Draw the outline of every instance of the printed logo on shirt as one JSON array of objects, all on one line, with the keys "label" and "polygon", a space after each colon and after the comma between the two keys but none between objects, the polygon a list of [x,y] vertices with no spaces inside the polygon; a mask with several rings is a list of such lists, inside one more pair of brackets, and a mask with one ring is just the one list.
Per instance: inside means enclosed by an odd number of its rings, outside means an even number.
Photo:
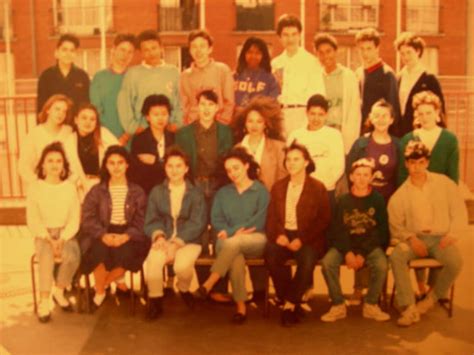
[{"label": "printed logo on shirt", "polygon": [[264,90],[266,86],[266,82],[261,82],[259,81],[255,86],[253,82],[249,81],[239,81],[234,84],[234,89],[237,91],[241,91],[251,93],[260,92]]},{"label": "printed logo on shirt", "polygon": [[389,156],[385,154],[381,154],[383,155],[380,155],[379,159],[379,163],[382,165],[387,165],[389,162]]},{"label": "printed logo on shirt", "polygon": [[349,228],[349,233],[352,235],[363,235],[367,233],[371,229],[376,226],[375,213],[375,209],[372,207],[365,211],[360,211],[356,208],[350,211],[345,211],[343,216],[343,220],[344,224]]}]

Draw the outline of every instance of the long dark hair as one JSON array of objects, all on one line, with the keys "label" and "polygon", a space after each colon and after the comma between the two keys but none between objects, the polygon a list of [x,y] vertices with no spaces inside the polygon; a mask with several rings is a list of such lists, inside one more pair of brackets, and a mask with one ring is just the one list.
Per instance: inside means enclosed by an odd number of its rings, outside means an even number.
[{"label": "long dark hair", "polygon": [[101,166],[100,171],[100,178],[101,182],[108,182],[110,179],[110,174],[107,169],[106,165],[108,160],[111,156],[115,154],[119,155],[125,159],[129,167],[126,172],[127,181],[130,181],[130,174],[131,158],[130,154],[124,147],[117,145],[109,146],[104,155]]},{"label": "long dark hair", "polygon": [[228,176],[225,169],[225,162],[230,159],[236,159],[240,161],[244,164],[248,164],[249,168],[247,172],[248,177],[253,180],[258,180],[260,172],[260,168],[259,164],[255,161],[253,156],[247,152],[246,148],[237,146],[233,148],[221,159],[220,168],[219,170],[222,175],[220,181],[222,186],[226,184],[231,183],[231,181]]},{"label": "long dark hair", "polygon": [[244,43],[242,48],[238,59],[238,63],[236,71],[237,73],[241,73],[247,66],[245,58],[246,53],[252,46],[256,46],[262,54],[262,59],[260,65],[261,68],[270,73],[271,73],[271,67],[270,60],[271,62],[269,51],[266,43],[260,38],[251,36]]},{"label": "long dark hair", "polygon": [[[83,110],[89,110],[93,111],[96,117],[96,128],[95,126],[93,133],[92,131],[94,144],[93,147],[93,153],[97,153],[99,149],[99,147],[101,143],[101,128],[100,115],[97,109],[94,105],[89,103],[86,103],[81,105],[77,111],[76,115],[76,119]],[[77,125],[74,119],[73,125],[73,129],[78,135],[78,140],[79,138],[79,134]]]},{"label": "long dark hair", "polygon": [[70,173],[70,165],[66,157],[62,143],[58,141],[50,144],[45,147],[42,152],[41,156],[35,169],[36,174],[39,179],[44,180],[46,177],[43,170],[43,165],[47,155],[54,152],[60,153],[63,159],[63,171],[61,174],[60,179],[63,181],[69,177]]},{"label": "long dark hair", "polygon": [[310,174],[315,171],[316,171],[316,166],[308,150],[305,146],[298,143],[297,144],[296,140],[291,143],[291,145],[286,148],[285,149],[285,156],[284,165],[286,170],[286,159],[289,152],[296,150],[301,152],[305,160],[309,163],[306,168],[306,174]]}]

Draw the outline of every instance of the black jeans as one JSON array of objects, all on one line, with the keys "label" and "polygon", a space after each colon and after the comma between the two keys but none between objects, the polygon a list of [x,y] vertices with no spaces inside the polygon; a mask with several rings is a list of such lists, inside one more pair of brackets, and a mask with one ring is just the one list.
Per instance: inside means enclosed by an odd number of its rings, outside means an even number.
[{"label": "black jeans", "polygon": [[[298,251],[293,252],[286,248],[280,246],[275,243],[267,243],[265,251],[265,260],[271,276],[273,280],[277,296],[281,301],[288,301],[295,304],[301,303],[301,300],[304,294],[311,286],[313,282],[313,273],[318,257],[316,251],[310,246],[304,244]],[[295,274],[292,279],[290,266],[285,266],[285,262],[290,258],[295,258],[297,265],[297,269]]]}]

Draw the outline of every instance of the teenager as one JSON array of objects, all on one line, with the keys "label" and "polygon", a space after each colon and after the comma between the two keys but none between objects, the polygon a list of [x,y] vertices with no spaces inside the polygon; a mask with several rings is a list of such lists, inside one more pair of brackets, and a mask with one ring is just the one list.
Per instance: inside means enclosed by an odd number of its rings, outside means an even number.
[{"label": "teenager", "polygon": [[[430,91],[422,91],[414,96],[412,105],[414,109],[416,120],[420,127],[406,134],[400,141],[400,147],[402,154],[408,142],[412,140],[418,140],[424,143],[430,152],[428,171],[444,174],[457,184],[459,181],[459,146],[457,138],[452,132],[446,129],[442,114],[442,101],[437,95]],[[400,184],[404,182],[408,176],[408,172],[403,160],[400,160],[398,180]]]},{"label": "teenager", "polygon": [[365,132],[365,123],[368,118],[371,108],[375,102],[382,98],[392,105],[395,115],[395,127],[397,126],[400,118],[400,110],[397,81],[393,69],[382,60],[379,53],[380,47],[380,35],[374,28],[366,28],[361,30],[356,34],[355,39],[363,64],[364,65],[356,70],[356,74],[359,80],[362,104],[361,107],[361,131]]},{"label": "teenager", "polygon": [[74,119],[73,128],[73,132],[66,140],[64,144],[67,155],[71,165],[72,179],[76,183],[81,201],[82,201],[91,188],[100,181],[99,173],[102,160],[106,151],[109,146],[119,144],[116,138],[106,127],[101,127],[101,123],[98,111],[92,104],[85,104],[80,106]]},{"label": "teenager", "polygon": [[217,235],[216,251],[217,255],[212,267],[210,276],[199,288],[196,294],[200,298],[206,298],[215,284],[228,273],[232,287],[232,295],[236,305],[236,312],[232,318],[232,322],[236,324],[243,324],[248,316],[245,302],[247,298],[247,291],[245,285],[245,258],[258,258],[263,255],[266,239],[264,231],[269,195],[267,189],[257,180],[259,167],[250,154],[242,147],[236,147],[228,153],[224,159],[224,166],[230,183],[221,188],[215,196],[211,213],[211,224]]},{"label": "teenager", "polygon": [[[454,243],[467,232],[467,214],[466,207],[455,183],[444,175],[429,171],[430,156],[429,149],[422,142],[410,141],[406,146],[404,153],[405,162],[409,175],[405,181],[394,194],[388,204],[388,210],[392,243],[397,244],[390,257],[390,261],[396,285],[396,299],[398,306],[402,308],[402,313],[397,322],[399,326],[409,326],[419,321],[420,316],[435,306],[437,300],[444,298],[458,275],[462,267],[461,253]],[[407,265],[412,259],[431,257],[443,264],[431,290],[425,299],[415,304],[415,298],[411,283]]]},{"label": "teenager", "polygon": [[259,178],[270,192],[274,183],[287,175],[284,165],[284,151],[285,145],[282,135],[282,115],[280,107],[277,101],[269,97],[261,96],[256,96],[250,100],[246,106],[236,115],[233,125],[236,140],[240,146],[244,146],[261,168]]},{"label": "teenager", "polygon": [[128,172],[130,164],[130,156],[124,147],[116,145],[109,147],[105,153],[101,168],[101,181],[90,190],[86,197],[82,207],[81,246],[83,256],[82,269],[84,273],[94,272],[95,284],[95,294],[92,304],[94,309],[102,305],[106,295],[106,290],[112,282],[116,282],[119,292],[128,292],[127,286],[121,279],[126,271],[136,272],[140,270],[149,250],[150,242],[143,231],[146,203],[146,196],[142,189],[137,185],[129,181]]},{"label": "teenager", "polygon": [[328,192],[331,205],[333,209],[335,205],[335,190],[337,181],[340,179],[344,172],[344,147],[341,133],[336,129],[325,125],[327,114],[329,107],[329,102],[321,95],[317,94],[310,97],[306,105],[307,126],[296,130],[290,134],[287,140],[287,146],[296,141],[296,142],[305,146],[308,150],[316,166],[316,171],[312,173],[312,177],[322,182],[325,186]]},{"label": "teenager", "polygon": [[165,174],[163,165],[166,149],[174,144],[174,133],[168,129],[169,119],[172,112],[171,104],[168,98],[164,95],[150,95],[144,101],[142,109],[142,114],[146,119],[148,123],[148,127],[133,138],[131,149],[132,163],[132,175],[133,181],[140,185],[144,190],[147,195],[155,185],[161,184],[165,178]]},{"label": "teenager", "polygon": [[[313,282],[313,273],[317,260],[323,256],[326,250],[326,238],[325,233],[330,221],[330,210],[328,194],[323,184],[309,175],[315,170],[315,166],[307,149],[303,146],[293,142],[286,150],[285,163],[289,176],[277,181],[273,187],[266,222],[268,241],[265,252],[265,259],[275,286],[278,298],[283,304],[281,316],[281,324],[286,327],[298,322],[298,309],[304,294],[311,286]],[[291,277],[291,268],[284,265],[289,258],[295,258],[297,265],[296,273]]]},{"label": "teenager", "polygon": [[294,130],[306,126],[306,118],[304,110],[306,103],[311,96],[317,94],[325,94],[325,90],[321,67],[316,58],[301,46],[302,25],[299,19],[293,15],[283,14],[278,21],[276,31],[284,50],[281,54],[274,58],[271,63],[273,72],[279,83],[281,88],[281,93],[279,100],[283,107],[284,119],[284,127],[285,135],[290,134]]},{"label": "teenager", "polygon": [[70,125],[72,114],[72,101],[64,95],[53,95],[46,100],[41,111],[38,116],[38,125],[32,128],[28,134],[27,138],[23,142],[20,153],[18,170],[23,182],[27,184],[33,182],[37,177],[35,169],[44,148],[49,144],[56,141],[64,142],[71,133],[72,129]]},{"label": "teenager", "polygon": [[244,43],[239,56],[237,68],[234,74],[234,79],[235,103],[237,107],[245,107],[254,96],[266,96],[277,99],[280,94],[280,88],[278,83],[272,73],[270,61],[270,56],[267,45],[261,38],[251,36]]},{"label": "teenager", "polygon": [[211,57],[213,49],[213,39],[207,31],[203,30],[195,30],[189,33],[188,40],[189,52],[193,60],[191,66],[182,72],[180,80],[180,86],[181,98],[184,112],[183,119],[185,123],[190,123],[196,121],[199,115],[199,102],[198,94],[204,90],[212,90],[217,94],[218,100],[218,107],[217,120],[224,123],[229,123],[232,118],[234,107],[234,82],[230,68],[224,63],[216,61]]},{"label": "teenager", "polygon": [[344,143],[344,151],[347,155],[354,142],[360,135],[361,116],[360,107],[360,94],[358,86],[358,81],[353,71],[337,62],[337,58],[338,44],[336,38],[332,35],[321,33],[314,36],[314,47],[315,53],[323,67],[323,74],[326,96],[325,96],[329,103],[328,116],[325,124],[341,131]]},{"label": "teenager", "polygon": [[76,53],[80,45],[79,39],[75,36],[71,34],[64,34],[59,37],[54,54],[57,61],[55,65],[44,70],[41,74],[38,80],[37,93],[37,112],[40,113],[48,99],[53,95],[59,94],[67,96],[72,102],[76,110],[80,104],[89,103],[89,90],[90,80],[88,75],[85,71],[74,64]]},{"label": "teenager", "polygon": [[364,267],[368,267],[370,271],[370,277],[367,294],[364,298],[364,302],[362,311],[363,317],[380,321],[386,321],[390,319],[390,315],[380,310],[378,305],[379,297],[382,292],[387,274],[388,266],[385,250],[388,246],[389,238],[387,211],[383,197],[370,186],[375,166],[373,160],[367,158],[363,158],[353,163],[349,176],[352,183],[350,193],[343,195],[338,199],[335,217],[333,221],[329,240],[330,249],[321,261],[323,275],[327,284],[332,304],[331,309],[320,318],[325,322],[332,322],[346,317],[346,306],[339,279],[340,264],[345,263],[348,268],[357,271]]},{"label": "teenager", "polygon": [[413,98],[418,92],[429,90],[439,97],[441,101],[441,113],[445,114],[445,104],[443,95],[439,81],[434,74],[428,72],[421,61],[425,46],[425,42],[421,37],[409,32],[403,32],[395,41],[395,46],[400,55],[401,61],[404,66],[398,74],[399,93],[399,97],[401,112],[401,118],[396,129],[399,136],[402,137],[414,129],[414,117]]},{"label": "teenager", "polygon": [[91,84],[89,93],[91,102],[97,109],[101,118],[101,124],[114,134],[119,141],[121,145],[126,145],[130,137],[125,131],[120,121],[118,112],[117,103],[118,96],[126,70],[127,70],[134,56],[136,47],[136,37],[132,34],[120,33],[115,37],[110,54],[110,63],[108,68],[99,71],[95,74]]},{"label": "teenager", "polygon": [[149,319],[154,319],[160,316],[163,310],[162,306],[163,292],[163,266],[172,264],[177,278],[177,287],[184,301],[188,307],[193,308],[195,299],[189,291],[194,271],[194,264],[202,249],[200,237],[207,225],[207,212],[204,195],[201,190],[192,183],[187,176],[189,172],[189,162],[187,156],[179,148],[171,148],[167,153],[164,159],[164,166],[166,173],[166,181],[154,187],[149,196],[144,229],[146,234],[151,238],[152,244],[150,252],[146,262],[148,293],[150,302],[147,315]]},{"label": "teenager", "polygon": [[[36,168],[37,179],[32,185],[27,194],[27,225],[34,238],[36,258],[38,262],[40,298],[37,315],[40,322],[44,323],[49,321],[51,317],[50,310],[50,296],[65,311],[69,312],[73,310],[72,306],[64,294],[64,289],[70,285],[80,261],[80,250],[75,236],[79,228],[80,216],[80,204],[75,186],[67,179],[69,175],[69,165],[60,142],[56,142],[48,145],[44,148]],[[59,266],[55,273],[55,265]]]},{"label": "teenager", "polygon": [[142,63],[129,68],[125,74],[117,100],[119,118],[123,128],[130,138],[147,128],[148,124],[142,113],[143,101],[149,96],[155,94],[162,94],[168,97],[173,108],[173,112],[170,118],[170,125],[173,130],[182,125],[182,119],[181,104],[179,94],[179,71],[176,66],[165,63],[162,58],[162,54],[163,50],[161,38],[157,32],[153,30],[147,30],[140,33],[137,38],[137,45],[140,51],[142,58]]}]

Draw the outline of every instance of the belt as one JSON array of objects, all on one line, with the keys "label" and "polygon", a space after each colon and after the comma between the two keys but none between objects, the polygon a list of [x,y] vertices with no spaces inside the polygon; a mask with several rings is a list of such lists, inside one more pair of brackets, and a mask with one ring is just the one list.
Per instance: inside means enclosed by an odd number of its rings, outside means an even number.
[{"label": "belt", "polygon": [[306,105],[298,104],[290,104],[288,105],[281,105],[282,108],[302,108],[306,107]]}]

